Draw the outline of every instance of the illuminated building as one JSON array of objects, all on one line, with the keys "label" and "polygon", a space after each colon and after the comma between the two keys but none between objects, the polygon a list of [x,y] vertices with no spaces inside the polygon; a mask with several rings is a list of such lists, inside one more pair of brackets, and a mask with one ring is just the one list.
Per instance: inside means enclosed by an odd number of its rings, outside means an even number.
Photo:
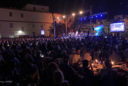
[{"label": "illuminated building", "polygon": [[[49,36],[50,34],[50,30],[49,30],[51,26],[53,23],[53,18],[52,13],[49,12],[49,7],[45,6],[41,6],[29,4],[27,5],[22,9],[21,10],[5,8],[0,8],[0,37],[11,37],[9,38],[17,37],[25,35],[30,36],[40,36],[41,34],[42,29],[44,30],[45,34],[45,36]],[[55,13],[54,16],[55,18],[59,17],[62,15],[60,14]],[[59,22],[61,21],[59,21],[56,19],[56,22]]]}]

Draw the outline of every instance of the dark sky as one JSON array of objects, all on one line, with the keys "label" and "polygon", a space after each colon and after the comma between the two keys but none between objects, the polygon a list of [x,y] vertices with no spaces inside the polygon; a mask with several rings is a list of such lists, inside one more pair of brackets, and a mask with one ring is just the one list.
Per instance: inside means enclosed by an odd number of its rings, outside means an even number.
[{"label": "dark sky", "polygon": [[38,4],[43,5],[47,5],[51,7],[49,8],[53,8],[55,12],[64,13],[70,13],[74,11],[80,10],[81,9],[85,10],[88,9],[91,5],[93,9],[93,12],[98,13],[96,12],[107,11],[110,13],[108,14],[123,14],[128,12],[128,1],[126,0],[0,0],[0,7],[7,7],[18,8],[22,8],[25,4],[30,3]]}]

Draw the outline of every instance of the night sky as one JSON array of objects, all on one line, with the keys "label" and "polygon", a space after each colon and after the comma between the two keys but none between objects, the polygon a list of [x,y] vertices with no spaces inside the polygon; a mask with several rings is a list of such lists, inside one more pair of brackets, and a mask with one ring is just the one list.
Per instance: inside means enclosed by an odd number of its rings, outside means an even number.
[{"label": "night sky", "polygon": [[81,10],[84,10],[89,9],[90,5],[93,9],[93,12],[96,13],[105,11],[109,12],[110,15],[121,14],[127,14],[128,12],[128,1],[126,0],[0,0],[0,7],[4,7],[15,8],[19,9],[21,8],[28,3],[30,3],[42,5],[46,5],[50,6],[50,11],[54,10],[54,12],[65,13],[69,14],[70,13],[75,11],[83,9]]}]

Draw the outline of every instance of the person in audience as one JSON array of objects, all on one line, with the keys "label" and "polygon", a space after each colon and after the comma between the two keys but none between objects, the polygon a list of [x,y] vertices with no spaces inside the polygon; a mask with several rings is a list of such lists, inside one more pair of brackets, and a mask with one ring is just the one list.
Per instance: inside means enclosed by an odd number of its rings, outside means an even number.
[{"label": "person in audience", "polygon": [[[3,82],[12,81],[9,86],[97,86],[95,85],[102,86],[120,86],[120,83],[122,83],[122,86],[125,86],[127,81],[126,82],[125,76],[128,76],[127,71],[121,70],[121,74],[120,75],[120,70],[114,69],[111,64],[109,60],[107,60],[112,53],[113,50],[118,55],[121,60],[125,62],[125,59],[127,59],[127,55],[125,55],[126,49],[128,49],[128,44],[127,40],[123,39],[119,39],[115,37],[108,36],[108,38],[100,37],[96,37],[74,38],[63,39],[59,38],[57,39],[47,38],[25,38],[5,39],[1,39],[0,42],[0,85],[2,81]],[[88,64],[92,62],[90,61],[94,59],[97,58],[102,61],[101,63],[105,62],[105,67],[100,71],[98,76],[93,74],[94,71],[90,71]],[[122,71],[124,75],[122,77]],[[96,82],[98,83],[96,84],[92,84]],[[56,59],[60,59],[58,60],[56,62]]]},{"label": "person in audience", "polygon": [[80,75],[81,73],[84,77],[84,81],[85,83],[84,84],[88,86],[93,86],[93,82],[94,76],[93,72],[89,69],[89,64],[88,60],[83,60],[82,62],[83,66],[80,71]]},{"label": "person in audience", "polygon": [[101,70],[100,75],[101,86],[117,86],[117,74],[112,68],[112,66],[109,60],[106,60],[105,64],[105,68]]}]

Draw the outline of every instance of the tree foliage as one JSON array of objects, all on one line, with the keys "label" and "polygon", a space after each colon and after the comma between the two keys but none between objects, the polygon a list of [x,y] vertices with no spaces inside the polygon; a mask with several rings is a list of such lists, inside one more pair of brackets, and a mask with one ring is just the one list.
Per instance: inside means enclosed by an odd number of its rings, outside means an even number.
[{"label": "tree foliage", "polygon": [[[66,29],[65,24],[60,23],[56,23],[55,27],[56,31],[56,36],[62,36],[65,32],[66,34]],[[50,34],[52,34],[53,36],[54,32],[54,25],[52,24],[50,28]]]}]

